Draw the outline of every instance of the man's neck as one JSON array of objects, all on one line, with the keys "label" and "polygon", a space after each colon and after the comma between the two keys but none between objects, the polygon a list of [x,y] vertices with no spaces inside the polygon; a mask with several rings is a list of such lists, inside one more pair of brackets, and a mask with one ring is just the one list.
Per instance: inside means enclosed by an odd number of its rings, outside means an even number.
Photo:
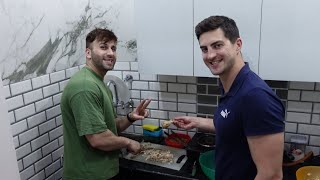
[{"label": "man's neck", "polygon": [[106,76],[107,71],[102,71],[100,70],[90,63],[86,63],[86,66],[92,70],[99,76],[102,78],[104,78],[105,74]]},{"label": "man's neck", "polygon": [[241,59],[237,60],[236,61],[236,62],[230,71],[225,73],[225,74],[219,76],[221,82],[223,86],[224,90],[225,93],[229,92],[230,89],[236,77],[242,68],[245,64],[243,60]]}]

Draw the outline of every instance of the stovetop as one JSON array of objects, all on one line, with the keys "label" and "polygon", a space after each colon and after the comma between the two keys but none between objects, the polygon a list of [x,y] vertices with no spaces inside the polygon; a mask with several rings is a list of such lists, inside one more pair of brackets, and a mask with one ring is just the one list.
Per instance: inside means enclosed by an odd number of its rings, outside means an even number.
[{"label": "stovetop", "polygon": [[187,151],[187,156],[190,158],[198,158],[201,152],[202,153],[211,150],[215,149],[215,134],[203,133],[198,132],[193,136],[186,149]]}]

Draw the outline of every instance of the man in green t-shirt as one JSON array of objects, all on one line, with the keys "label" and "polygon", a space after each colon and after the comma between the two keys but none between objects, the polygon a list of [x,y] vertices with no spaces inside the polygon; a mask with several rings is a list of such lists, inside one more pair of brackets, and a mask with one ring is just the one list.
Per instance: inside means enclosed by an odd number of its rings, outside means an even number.
[{"label": "man in green t-shirt", "polygon": [[105,29],[95,29],[88,34],[86,38],[86,65],[70,79],[67,85],[64,89],[61,100],[61,107],[63,122],[64,152],[63,180],[103,180],[115,178],[119,171],[119,153],[121,148],[126,148],[133,153],[138,153],[140,150],[140,143],[127,138],[118,136],[118,133],[124,130],[136,120],[141,120],[148,116],[148,112],[146,108],[149,104],[151,100],[144,100],[130,113],[125,117],[117,117],[114,110],[111,91],[106,86],[103,81],[107,71],[112,70],[116,61],[116,50],[117,38],[112,31]]}]

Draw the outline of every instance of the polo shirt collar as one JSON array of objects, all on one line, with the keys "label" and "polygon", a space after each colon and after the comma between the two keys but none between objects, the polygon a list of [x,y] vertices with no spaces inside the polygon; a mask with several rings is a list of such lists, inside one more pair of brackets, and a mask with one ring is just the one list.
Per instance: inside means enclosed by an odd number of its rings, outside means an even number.
[{"label": "polo shirt collar", "polygon": [[246,76],[250,70],[248,63],[245,63],[245,64],[241,69],[237,75],[233,83],[232,84],[230,89],[228,93],[225,94],[222,84],[220,80],[219,78],[219,85],[221,89],[222,93],[222,97],[229,96],[234,96],[240,88],[242,84],[246,77]]}]

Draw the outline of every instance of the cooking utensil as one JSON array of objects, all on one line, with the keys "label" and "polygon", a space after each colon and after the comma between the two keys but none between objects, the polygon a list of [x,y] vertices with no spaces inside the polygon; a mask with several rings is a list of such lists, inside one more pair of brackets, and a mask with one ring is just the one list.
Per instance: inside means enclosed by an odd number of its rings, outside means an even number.
[{"label": "cooking utensil", "polygon": [[196,172],[196,162],[198,161],[194,161],[192,169],[192,171],[191,175],[194,176],[195,176]]},{"label": "cooking utensil", "polygon": [[171,133],[173,136],[172,137],[177,140],[178,140],[179,144],[180,143],[185,147],[189,144],[186,143],[186,139],[185,139],[181,137],[176,133],[172,130],[171,129]]},{"label": "cooking utensil", "polygon": [[320,179],[320,166],[306,166],[299,168],[296,172],[296,176],[297,180],[316,179],[314,180],[319,179]]}]

